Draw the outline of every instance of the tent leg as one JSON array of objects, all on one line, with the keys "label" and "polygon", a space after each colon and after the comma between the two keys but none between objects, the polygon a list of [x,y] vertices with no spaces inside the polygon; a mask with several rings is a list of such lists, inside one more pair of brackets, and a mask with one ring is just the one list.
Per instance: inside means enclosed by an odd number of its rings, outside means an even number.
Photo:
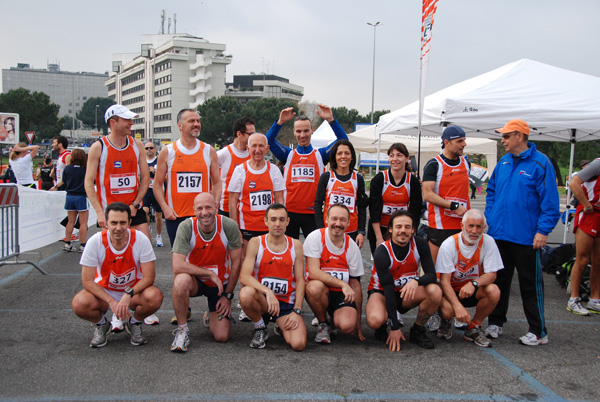
[{"label": "tent leg", "polygon": [[[570,156],[569,173],[567,183],[571,180],[573,172],[574,160],[574,155],[576,140],[576,129],[571,129],[571,140],[570,138],[571,146]],[[568,211],[570,208],[570,203],[571,193],[570,188],[567,184],[566,193],[566,208],[567,212],[566,212],[564,228],[563,233],[563,244],[565,244],[567,235],[568,217]]]}]

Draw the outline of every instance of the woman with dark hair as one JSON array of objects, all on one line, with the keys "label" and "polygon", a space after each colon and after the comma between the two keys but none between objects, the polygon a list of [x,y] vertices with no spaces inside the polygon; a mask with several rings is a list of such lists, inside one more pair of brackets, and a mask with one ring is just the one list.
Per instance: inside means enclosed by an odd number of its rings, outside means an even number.
[{"label": "woman with dark hair", "polygon": [[16,178],[17,184],[35,189],[37,188],[34,181],[33,174],[33,159],[37,154],[39,147],[36,145],[32,145],[28,146],[24,143],[20,142],[15,147],[10,149],[9,159],[9,163]]},{"label": "woman with dark hair", "polygon": [[3,124],[7,134],[6,135],[6,139],[3,141],[9,142],[13,142],[17,140],[15,126],[16,126],[15,119],[14,117],[9,116],[4,119]]},{"label": "woman with dark hair", "polygon": [[62,250],[68,252],[77,250],[75,246],[71,244],[71,237],[78,214],[80,223],[79,232],[80,245],[78,251],[83,252],[87,240],[88,218],[89,214],[85,189],[84,184],[86,171],[87,159],[85,152],[79,148],[72,151],[70,161],[62,173],[62,179],[53,187],[49,190],[54,191],[64,184],[66,193],[65,209],[68,215],[68,221],[65,230],[65,238],[66,242]]},{"label": "woman with dark hair", "polygon": [[370,220],[368,237],[372,255],[375,248],[389,238],[388,227],[390,217],[396,210],[404,210],[408,211],[413,220],[413,228],[417,231],[422,205],[422,198],[420,182],[416,176],[411,173],[409,162],[409,153],[405,145],[401,143],[393,143],[387,151],[391,169],[377,173],[371,181],[370,188],[369,202]]},{"label": "woman with dark hair", "polygon": [[357,245],[363,248],[366,225],[366,210],[367,206],[364,181],[363,176],[354,171],[357,159],[353,145],[347,139],[339,139],[332,147],[330,155],[330,171],[323,173],[320,177],[314,207],[315,218],[318,229],[325,227],[325,221],[327,210],[332,204],[342,204],[349,208],[351,214],[350,223],[346,231],[351,238],[356,241]]}]

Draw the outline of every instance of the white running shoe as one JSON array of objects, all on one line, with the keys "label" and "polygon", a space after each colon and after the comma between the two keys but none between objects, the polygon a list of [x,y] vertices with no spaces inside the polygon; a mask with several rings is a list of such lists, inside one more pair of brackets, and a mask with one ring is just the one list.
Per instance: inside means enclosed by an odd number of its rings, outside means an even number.
[{"label": "white running shoe", "polygon": [[548,343],[548,337],[547,335],[541,338],[537,336],[531,332],[528,332],[527,334],[519,338],[520,342],[525,345],[529,346],[533,346],[544,345]]},{"label": "white running shoe", "polygon": [[567,306],[567,310],[577,315],[585,316],[589,316],[590,315],[590,311],[589,311],[585,308],[582,306],[580,297],[578,297],[573,300],[569,299]]},{"label": "white running shoe", "polygon": [[468,325],[469,324],[461,321],[455,320],[454,325],[455,328],[465,330],[467,327]]},{"label": "white running shoe", "polygon": [[600,314],[600,303],[594,303],[588,302],[586,307],[589,312],[595,314]]},{"label": "white running shoe", "polygon": [[156,246],[159,247],[163,247],[163,242],[162,237],[161,235],[157,235],[156,238]]},{"label": "white running shoe", "polygon": [[152,314],[144,319],[144,323],[147,325],[157,325],[159,324],[159,320],[157,316],[154,314]]},{"label": "white running shoe", "polygon": [[115,314],[113,312],[111,323],[111,331],[115,333],[120,332],[124,330],[124,325],[122,320],[117,318]]},{"label": "white running shoe", "polygon": [[173,335],[175,335],[174,339],[170,348],[171,351],[176,352],[184,353],[187,351],[189,344],[189,332],[178,328],[173,331]]},{"label": "white running shoe", "polygon": [[248,322],[252,321],[250,319],[243,310],[240,310],[239,319],[239,321]]},{"label": "white running shoe", "polygon": [[315,327],[317,327],[319,324],[319,322],[317,318],[316,317],[311,321],[311,325]]},{"label": "white running shoe", "polygon": [[430,332],[436,332],[439,328],[441,320],[437,310],[429,319],[426,325]]},{"label": "white running shoe", "polygon": [[319,329],[315,337],[315,342],[320,343],[326,344],[330,344],[331,343],[330,334],[330,329],[328,324],[326,323],[320,323],[319,325]]},{"label": "white running shoe", "polygon": [[484,332],[485,336],[489,337],[493,339],[497,339],[503,332],[503,328],[496,325],[489,325]]},{"label": "white running shoe", "polygon": [[209,311],[205,311],[203,315],[202,321],[203,325],[207,328],[209,328],[209,324],[210,320],[209,320],[210,318]]}]

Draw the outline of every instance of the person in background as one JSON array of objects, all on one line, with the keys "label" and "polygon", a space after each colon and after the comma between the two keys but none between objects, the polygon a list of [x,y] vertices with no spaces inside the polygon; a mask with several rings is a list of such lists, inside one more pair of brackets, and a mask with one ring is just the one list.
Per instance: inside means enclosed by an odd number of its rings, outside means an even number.
[{"label": "person in background", "polygon": [[51,158],[47,157],[42,165],[39,165],[36,174],[36,179],[42,181],[40,190],[50,190],[54,185],[53,178],[52,180],[51,174],[54,167]]},{"label": "person in background", "polygon": [[35,189],[37,188],[33,178],[33,159],[37,154],[39,147],[36,145],[32,145],[28,146],[24,143],[20,142],[14,147],[10,148],[9,163],[16,178],[18,184],[27,187]]},{"label": "person in background", "polygon": [[85,189],[85,179],[87,160],[85,152],[80,149],[75,149],[71,154],[70,161],[63,171],[61,180],[54,186],[50,188],[50,191],[54,191],[64,186],[66,192],[65,209],[67,211],[68,221],[65,230],[65,244],[62,250],[66,252],[76,251],[78,249],[72,244],[71,237],[78,214],[80,224],[79,233],[80,245],[78,251],[82,253],[85,247],[87,238],[88,218],[89,214]]}]

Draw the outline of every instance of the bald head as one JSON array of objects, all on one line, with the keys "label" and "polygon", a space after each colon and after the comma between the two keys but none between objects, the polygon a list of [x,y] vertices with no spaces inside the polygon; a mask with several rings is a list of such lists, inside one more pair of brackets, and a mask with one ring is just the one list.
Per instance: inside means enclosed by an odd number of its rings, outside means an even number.
[{"label": "bald head", "polygon": [[249,138],[248,143],[248,147],[250,147],[254,144],[261,144],[265,146],[267,146],[268,143],[267,138],[264,134],[258,133],[253,133]]},{"label": "bald head", "polygon": [[215,218],[217,211],[217,206],[214,198],[211,193],[199,193],[194,199],[194,213],[197,219],[201,230],[206,233],[210,233],[214,229],[215,223]]}]

